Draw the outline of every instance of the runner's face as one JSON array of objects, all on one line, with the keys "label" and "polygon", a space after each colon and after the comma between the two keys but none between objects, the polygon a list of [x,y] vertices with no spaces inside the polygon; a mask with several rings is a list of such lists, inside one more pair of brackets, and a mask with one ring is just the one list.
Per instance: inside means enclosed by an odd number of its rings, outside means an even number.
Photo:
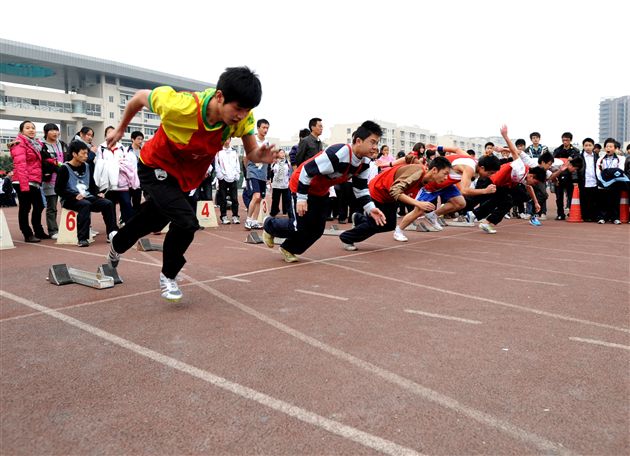
[{"label": "runner's face", "polygon": [[445,168],[443,169],[438,171],[435,178],[435,182],[439,184],[445,181],[451,169],[449,168]]},{"label": "runner's face", "polygon": [[236,101],[228,103],[224,103],[222,106],[222,114],[221,116],[224,123],[228,125],[234,125],[246,118],[249,113],[250,109],[240,107]]},{"label": "runner's face", "polygon": [[364,140],[358,139],[353,148],[356,155],[360,158],[367,157],[374,158],[378,153],[378,144],[380,137],[375,134],[372,134]]}]

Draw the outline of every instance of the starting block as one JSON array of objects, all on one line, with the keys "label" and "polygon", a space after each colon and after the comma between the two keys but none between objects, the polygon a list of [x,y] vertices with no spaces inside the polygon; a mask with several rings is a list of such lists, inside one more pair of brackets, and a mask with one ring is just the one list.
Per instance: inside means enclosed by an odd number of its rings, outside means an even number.
[{"label": "starting block", "polygon": [[464,216],[460,216],[455,219],[451,219],[447,221],[446,222],[448,226],[461,227],[474,227],[475,225],[474,223],[468,222]]},{"label": "starting block", "polygon": [[245,241],[245,243],[252,244],[259,244],[263,243],[263,241],[260,237],[257,232],[253,231],[251,231],[248,235]]},{"label": "starting block", "polygon": [[[60,286],[72,283],[76,283],[93,288],[100,289],[111,288],[117,283],[122,283],[122,279],[118,275],[115,269],[108,264],[101,265],[96,273],[93,273],[69,267],[65,264],[57,264],[50,267],[49,272],[48,279],[50,283]],[[113,276],[104,274],[105,271],[112,272]]]},{"label": "starting block", "polygon": [[323,232],[323,235],[334,236],[338,236],[345,230],[340,230],[337,224],[332,224],[331,227]]},{"label": "starting block", "polygon": [[145,238],[141,238],[136,245],[136,249],[139,251],[163,251],[163,244],[159,243],[152,243],[149,239]]}]

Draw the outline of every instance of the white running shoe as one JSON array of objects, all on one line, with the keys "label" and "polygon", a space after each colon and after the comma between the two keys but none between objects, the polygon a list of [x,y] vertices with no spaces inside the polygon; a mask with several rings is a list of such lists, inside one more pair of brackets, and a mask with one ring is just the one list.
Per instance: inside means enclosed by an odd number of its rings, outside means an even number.
[{"label": "white running shoe", "polygon": [[442,231],[443,229],[442,225],[440,224],[437,216],[434,211],[429,213],[425,214],[425,218],[431,225],[436,231]]},{"label": "white running shoe", "polygon": [[497,232],[496,229],[494,229],[490,223],[486,222],[480,222],[479,224],[479,228],[483,231],[489,234],[494,234]]},{"label": "white running shoe", "polygon": [[468,211],[465,216],[468,223],[473,223],[477,221],[477,219],[475,215],[472,211]]},{"label": "white running shoe", "polygon": [[170,279],[166,277],[163,273],[160,273],[160,288],[162,292],[161,295],[164,298],[169,301],[179,301],[183,295],[179,288],[178,284],[176,279]]},{"label": "white running shoe", "polygon": [[357,249],[357,247],[353,244],[355,243],[346,243],[342,242],[342,246],[344,250],[349,251],[356,251]]},{"label": "white running shoe", "polygon": [[396,227],[393,236],[396,241],[402,242],[406,242],[409,240],[408,239],[400,229],[399,227]]}]

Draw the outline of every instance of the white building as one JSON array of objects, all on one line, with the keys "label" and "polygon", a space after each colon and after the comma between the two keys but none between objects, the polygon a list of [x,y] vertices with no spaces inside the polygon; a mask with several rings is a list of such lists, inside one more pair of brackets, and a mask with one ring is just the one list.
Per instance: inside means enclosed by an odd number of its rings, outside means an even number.
[{"label": "white building", "polygon": [[[61,137],[65,142],[84,126],[88,126],[94,130],[96,143],[102,142],[106,125],[118,125],[127,102],[138,89],[148,89],[167,84],[178,90],[202,90],[215,85],[208,82],[203,82],[96,58],[0,39],[0,115],[3,120],[30,120],[41,123],[55,123],[60,126]],[[130,133],[135,130],[142,131],[147,139],[154,135],[160,123],[159,117],[144,109],[136,115],[127,129],[123,143],[130,143]],[[6,153],[6,135],[2,135],[0,149]]]}]

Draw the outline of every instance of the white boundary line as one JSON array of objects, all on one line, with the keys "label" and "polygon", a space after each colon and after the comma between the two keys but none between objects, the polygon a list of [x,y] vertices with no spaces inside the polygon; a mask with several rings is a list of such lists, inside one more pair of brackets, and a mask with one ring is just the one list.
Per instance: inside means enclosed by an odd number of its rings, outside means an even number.
[{"label": "white boundary line", "polygon": [[[545,453],[574,454],[562,446],[491,415],[464,405],[452,398],[430,389],[392,372],[347,353],[292,328],[260,312],[201,282],[197,282],[189,276],[181,274],[212,295],[237,308],[249,315],[309,345],[381,378],[406,390],[424,399],[461,414],[482,424],[505,433],[518,440],[534,446]],[[346,269],[353,270],[344,266],[338,266]]]},{"label": "white boundary line", "polygon": [[629,346],[613,343],[591,339],[586,339],[575,337],[569,337],[570,340],[575,341],[587,343],[604,346],[606,347],[617,348],[625,349],[630,351],[630,346]]},{"label": "white boundary line", "polygon": [[136,354],[154,361],[158,363],[202,380],[214,386],[282,413],[346,439],[388,455],[422,455],[414,450],[327,418],[268,395],[213,374],[205,370],[196,367],[137,344],[44,306],[4,291],[0,289],[0,294],[6,298],[46,314],[61,321]]},{"label": "white boundary line", "polygon": [[293,290],[300,293],[307,294],[332,299],[344,301],[348,301],[348,298],[344,297],[315,292],[307,290],[299,289],[298,289]]},{"label": "white boundary line", "polygon": [[541,284],[545,285],[556,286],[566,286],[566,284],[549,282],[541,281],[529,280],[525,279],[515,278],[505,277],[504,280],[515,281],[529,283]]},{"label": "white boundary line", "polygon": [[436,269],[418,267],[410,266],[404,266],[405,269],[414,270],[419,270],[437,273],[444,274],[455,274],[455,272],[448,271]]},{"label": "white boundary line", "polygon": [[473,320],[450,316],[425,312],[416,310],[409,309],[405,309],[404,312],[409,313],[421,315],[436,318],[450,320],[466,323],[473,324],[481,324],[481,321]]}]

